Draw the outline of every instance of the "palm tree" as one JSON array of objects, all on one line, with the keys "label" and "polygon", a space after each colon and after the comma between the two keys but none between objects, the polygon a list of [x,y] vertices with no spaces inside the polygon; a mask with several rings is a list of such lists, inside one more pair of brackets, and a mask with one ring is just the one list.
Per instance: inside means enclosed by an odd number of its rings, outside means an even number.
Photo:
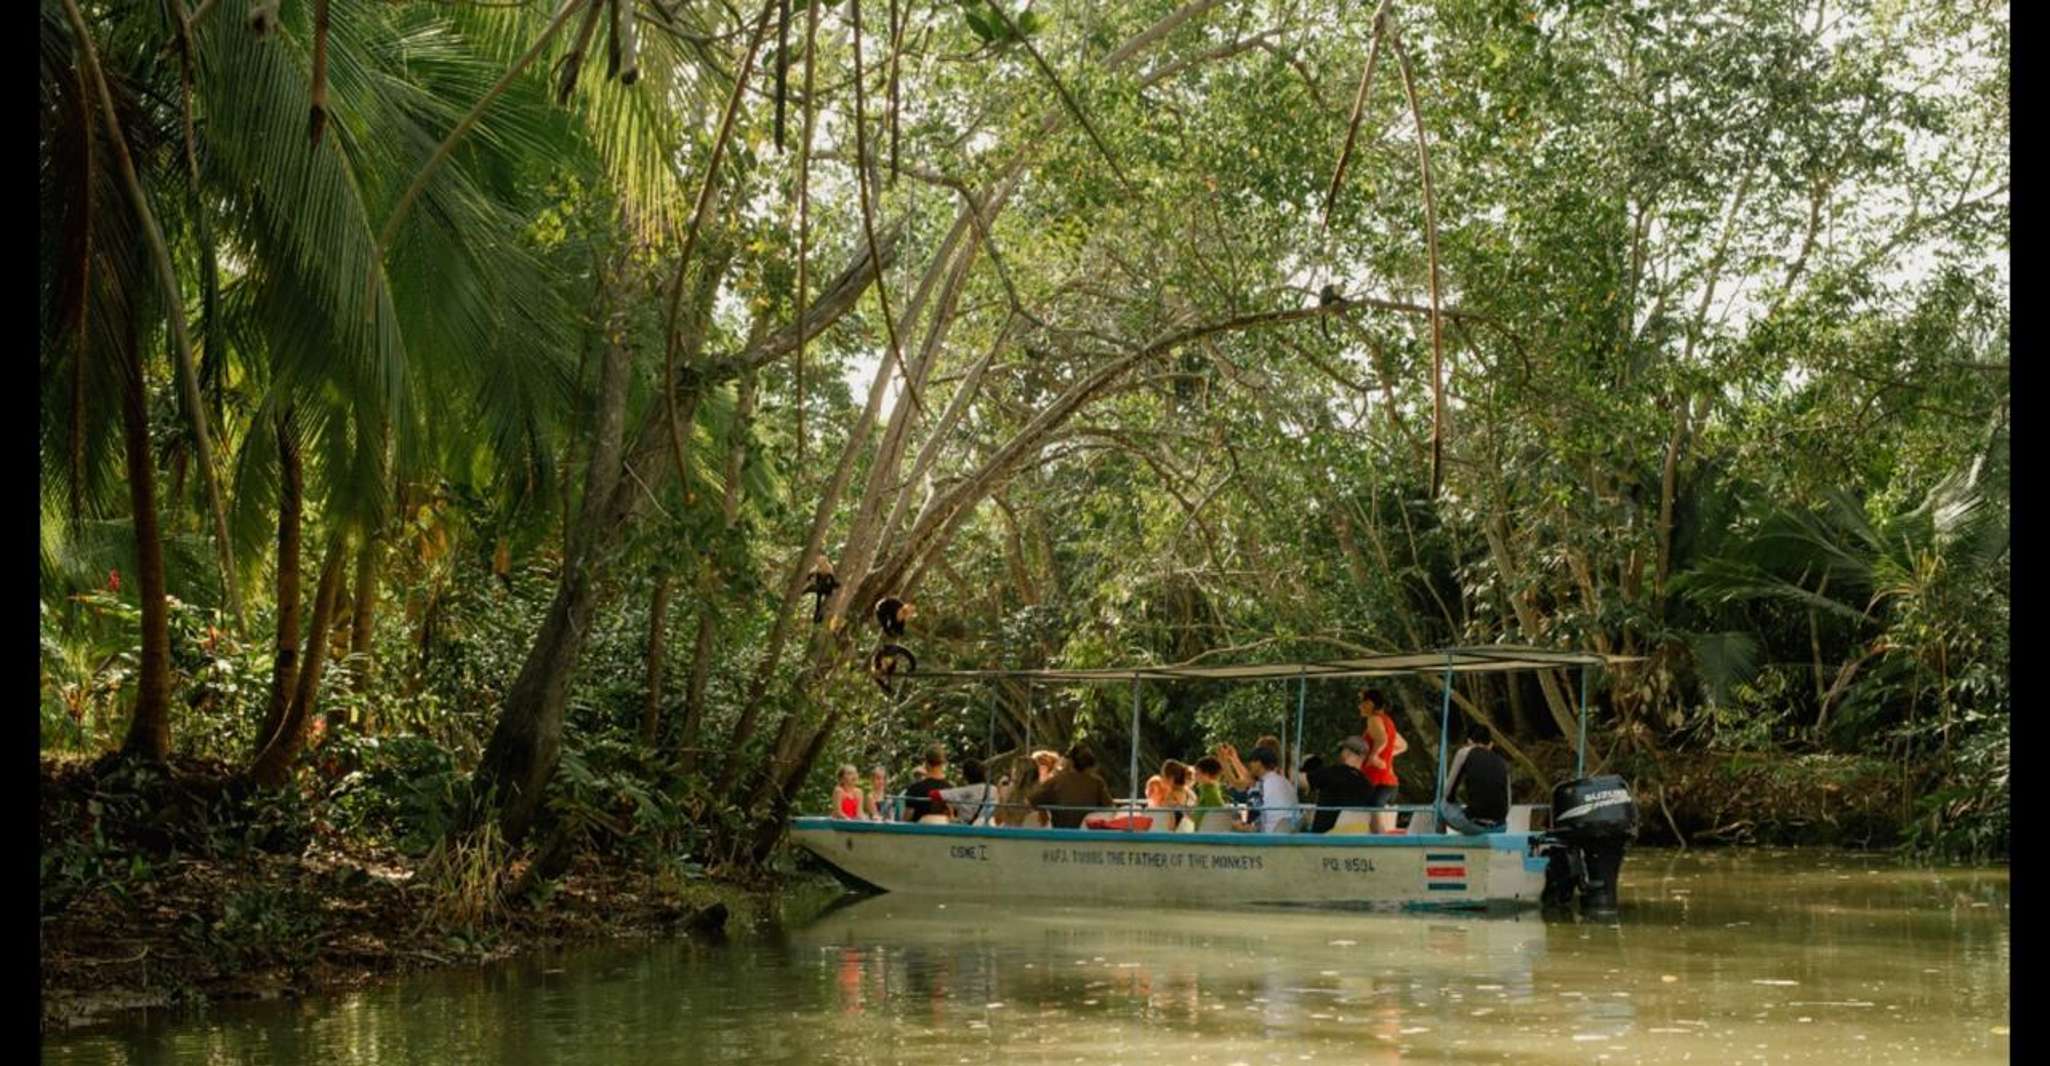
[{"label": "palm tree", "polygon": [[[250,415],[235,454],[234,546],[242,568],[261,560],[268,529],[300,521],[299,499],[286,506],[281,485],[306,481],[304,515],[320,523],[334,574],[349,537],[367,543],[388,510],[391,486],[449,463],[498,465],[503,487],[542,484],[571,381],[565,354],[571,318],[523,233],[550,177],[596,166],[582,133],[532,85],[506,94],[459,156],[426,185],[417,210],[379,255],[378,228],[462,101],[479,96],[497,71],[493,60],[437,6],[358,2],[334,3],[334,18],[316,34],[306,5],[295,6],[266,38],[251,33],[234,1],[194,32],[188,126],[180,108],[187,88],[155,52],[179,33],[159,7],[106,14],[93,26],[130,154],[181,259],[229,263],[226,279],[205,278],[207,381],[235,382]],[[153,326],[167,305],[150,289],[137,216],[124,208],[107,150],[110,124],[94,108],[61,5],[45,2],[42,23],[42,193],[48,226],[41,250],[45,470],[76,513],[108,511],[113,457],[96,431],[121,411],[144,619],[143,671],[130,749],[160,758],[168,749],[168,658],[157,498],[146,414]],[[301,108],[276,106],[314,94],[311,43],[317,37],[332,76],[325,106],[327,136],[309,145]],[[317,694],[318,670],[295,686],[283,639],[279,688]],[[278,559],[281,608],[298,578],[289,552]]]},{"label": "palm tree", "polygon": [[149,120],[147,103],[121,68],[87,60],[57,4],[44,4],[40,26],[40,189],[46,223],[39,249],[44,401],[43,456],[49,483],[65,485],[72,524],[112,509],[113,454],[85,442],[118,439],[110,424],[117,416],[135,551],[134,570],[142,609],[137,698],[123,751],[159,762],[169,753],[169,634],[162,539],[158,517],[155,470],[148,425],[147,339],[162,298],[152,289],[142,216],[122,185],[115,156],[146,160],[162,142],[161,127]]}]

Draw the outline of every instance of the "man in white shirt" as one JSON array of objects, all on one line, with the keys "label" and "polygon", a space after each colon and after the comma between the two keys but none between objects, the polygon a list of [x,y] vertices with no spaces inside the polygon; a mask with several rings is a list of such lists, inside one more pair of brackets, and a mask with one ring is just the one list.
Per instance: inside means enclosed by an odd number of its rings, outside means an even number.
[{"label": "man in white shirt", "polygon": [[1294,833],[1299,812],[1297,789],[1278,772],[1279,760],[1273,749],[1263,747],[1256,749],[1245,758],[1246,765],[1255,779],[1252,802],[1257,817],[1254,825],[1239,828],[1269,833]]},{"label": "man in white shirt", "polygon": [[953,819],[957,822],[975,825],[988,825],[992,823],[997,807],[997,790],[986,781],[986,775],[982,764],[976,760],[969,760],[963,768],[969,784],[939,791],[938,796],[950,806]]}]

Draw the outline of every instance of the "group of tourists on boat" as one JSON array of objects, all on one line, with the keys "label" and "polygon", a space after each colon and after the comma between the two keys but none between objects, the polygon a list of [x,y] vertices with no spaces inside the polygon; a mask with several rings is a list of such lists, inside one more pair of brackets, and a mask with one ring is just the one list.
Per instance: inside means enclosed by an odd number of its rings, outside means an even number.
[{"label": "group of tourists on boat", "polygon": [[[1145,784],[1143,809],[1136,800],[1119,803],[1097,771],[1095,753],[1080,742],[1063,754],[1035,751],[1017,773],[989,783],[984,765],[971,760],[962,767],[965,784],[951,784],[945,750],[936,744],[927,750],[916,779],[896,794],[889,793],[887,771],[879,765],[870,770],[866,790],[854,765],[842,765],[832,799],[832,816],[842,819],[1003,826],[1265,833],[1399,833],[1395,803],[1399,782],[1394,760],[1408,749],[1378,689],[1360,692],[1361,735],[1342,738],[1329,762],[1312,754],[1289,776],[1278,737],[1262,736],[1244,756],[1227,743],[1191,763],[1169,758]],[[1510,810],[1510,771],[1484,726],[1471,727],[1448,772],[1443,809],[1445,826],[1461,833],[1500,831]]]}]

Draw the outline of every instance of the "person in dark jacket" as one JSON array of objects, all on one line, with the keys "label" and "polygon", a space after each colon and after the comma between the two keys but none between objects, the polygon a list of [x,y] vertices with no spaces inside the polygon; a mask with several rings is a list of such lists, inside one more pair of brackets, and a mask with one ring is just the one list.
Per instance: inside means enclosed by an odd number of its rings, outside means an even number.
[{"label": "person in dark jacket", "polygon": [[[1510,768],[1505,758],[1494,749],[1490,730],[1485,725],[1475,724],[1469,729],[1466,744],[1456,753],[1447,776],[1445,823],[1460,832],[1479,833],[1497,831],[1505,824],[1511,802]],[[1452,802],[1464,786],[1463,803]]]},{"label": "person in dark jacket", "polygon": [[1060,808],[1048,811],[1053,828],[1080,828],[1089,811],[1077,808],[1110,808],[1116,804],[1106,783],[1095,773],[1096,757],[1086,745],[1078,743],[1067,752],[1067,765],[1052,777],[1032,789],[1026,798],[1033,807]]},{"label": "person in dark jacket", "polygon": [[1316,811],[1310,832],[1323,833],[1332,830],[1343,808],[1367,809],[1375,806],[1376,788],[1360,770],[1368,750],[1366,742],[1357,736],[1348,736],[1340,742],[1338,754],[1339,762],[1305,769],[1303,776],[1305,781],[1314,792]]}]

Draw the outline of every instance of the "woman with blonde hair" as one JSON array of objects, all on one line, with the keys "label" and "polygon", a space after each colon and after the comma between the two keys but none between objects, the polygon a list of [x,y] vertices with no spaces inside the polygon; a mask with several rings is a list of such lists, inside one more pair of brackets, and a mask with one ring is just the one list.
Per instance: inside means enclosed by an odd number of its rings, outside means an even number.
[{"label": "woman with blonde hair", "polygon": [[843,764],[838,771],[836,786],[833,791],[831,803],[831,817],[836,819],[859,820],[864,818],[868,803],[858,783],[858,772],[853,764]]},{"label": "woman with blonde hair", "polygon": [[895,821],[894,802],[889,798],[887,790],[887,774],[883,766],[879,764],[870,769],[870,787],[863,801],[862,814],[863,820],[876,821]]}]

